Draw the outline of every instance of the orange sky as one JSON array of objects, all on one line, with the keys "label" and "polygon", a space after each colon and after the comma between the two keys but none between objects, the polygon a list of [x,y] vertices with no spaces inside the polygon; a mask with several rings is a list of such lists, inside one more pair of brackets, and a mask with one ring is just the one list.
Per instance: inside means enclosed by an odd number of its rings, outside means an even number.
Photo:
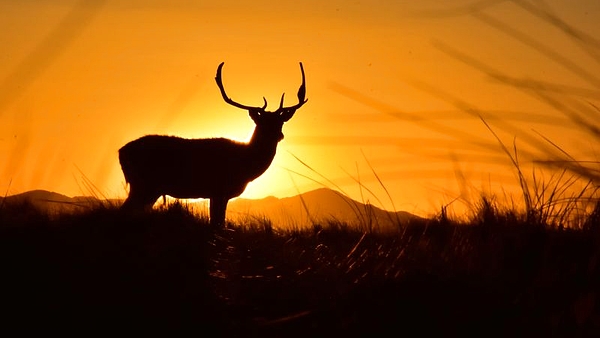
[{"label": "orange sky", "polygon": [[[527,149],[526,138],[534,130],[553,140],[578,159],[597,160],[595,144],[560,111],[525,91],[497,80],[482,71],[488,66],[508,77],[570,86],[551,96],[576,107],[590,103],[599,105],[600,43],[596,40],[577,43],[543,18],[544,13],[554,14],[592,37],[600,36],[600,3],[594,0],[517,1],[315,1],[230,1],[29,1],[5,0],[0,6],[0,192],[11,194],[33,189],[48,189],[72,196],[92,193],[114,198],[127,196],[116,151],[127,142],[145,134],[156,133],[198,138],[223,136],[246,141],[254,126],[247,113],[223,103],[214,79],[217,65],[224,60],[223,79],[229,95],[248,105],[259,105],[264,95],[274,108],[285,90],[288,104],[293,104],[300,81],[299,60],[306,69],[308,101],[284,127],[285,136],[271,169],[249,186],[243,197],[288,196],[323,186],[311,180],[333,187],[329,180],[358,200],[382,200],[384,208],[393,208],[370,168],[374,169],[390,193],[397,209],[425,214],[460,195],[457,168],[476,189],[511,189],[515,184],[514,174],[485,125],[463,108],[477,109],[510,146],[515,135],[518,146]],[[357,180],[374,192],[360,191]],[[296,157],[312,167],[316,173],[301,164]]]}]

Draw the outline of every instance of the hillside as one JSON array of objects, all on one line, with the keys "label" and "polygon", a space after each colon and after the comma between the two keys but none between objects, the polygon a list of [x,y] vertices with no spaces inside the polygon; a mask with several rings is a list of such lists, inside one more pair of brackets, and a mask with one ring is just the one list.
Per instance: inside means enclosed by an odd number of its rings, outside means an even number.
[{"label": "hillside", "polygon": [[[338,192],[327,188],[322,188],[298,195],[285,198],[268,197],[263,199],[246,199],[242,198],[232,199],[228,206],[228,218],[234,221],[244,222],[246,220],[268,218],[274,225],[285,226],[303,226],[331,221],[357,224],[379,228],[395,227],[399,223],[421,218],[406,211],[391,212],[381,209],[369,204],[364,204],[349,198]],[[53,212],[81,210],[105,202],[118,204],[120,201],[103,201],[91,196],[70,197],[54,192],[42,190],[34,190],[0,199],[0,203],[8,205],[22,204],[27,202],[32,204],[40,210]],[[190,203],[207,203],[203,199]],[[158,206],[163,202],[159,199]]]},{"label": "hillside", "polygon": [[67,212],[84,209],[102,202],[95,197],[87,196],[81,196],[71,197],[54,192],[43,190],[33,190],[22,193],[4,197],[0,197],[0,205],[15,206],[26,204],[30,204],[34,206],[38,209],[44,212]]},{"label": "hillside", "polygon": [[[563,229],[528,222],[523,216],[510,221],[495,209],[487,209],[487,219],[474,218],[469,225],[434,219],[399,227],[397,232],[365,232],[358,228],[325,225],[317,231],[309,228],[275,231],[242,223],[234,229],[217,229],[209,226],[207,221],[177,204],[143,213],[124,213],[115,208],[90,208],[83,212],[43,218],[29,205],[3,204],[0,208],[0,264],[2,272],[0,335],[10,337],[20,334],[56,333],[62,336],[99,334],[130,331],[137,334],[158,333],[204,335],[208,332],[224,337],[399,336],[418,331],[423,336],[477,337],[490,335],[501,337],[598,337],[600,332],[600,309],[597,305],[600,292],[600,249],[597,229]],[[47,205],[62,205],[53,201],[65,198],[45,192],[33,192],[23,196],[37,197]],[[327,198],[328,191],[316,191],[313,195]],[[323,209],[336,199],[326,198],[322,202]],[[270,198],[266,202],[277,204],[278,199]],[[304,202],[314,200],[309,193]]]},{"label": "hillside", "polygon": [[231,219],[265,215],[275,224],[279,224],[283,226],[304,226],[310,224],[330,221],[343,222],[353,224],[358,222],[362,225],[384,228],[407,222],[414,219],[420,219],[420,217],[405,211],[392,212],[380,209],[370,204],[365,204],[351,199],[336,191],[326,188],[322,188],[291,197],[283,198],[268,197],[260,200],[241,199],[234,199],[229,203],[228,212]]}]

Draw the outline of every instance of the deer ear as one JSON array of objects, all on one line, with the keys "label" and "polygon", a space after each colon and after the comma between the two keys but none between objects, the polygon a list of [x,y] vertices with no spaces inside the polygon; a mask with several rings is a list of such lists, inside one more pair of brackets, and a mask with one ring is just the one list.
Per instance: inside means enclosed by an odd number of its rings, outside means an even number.
[{"label": "deer ear", "polygon": [[283,122],[286,122],[292,118],[296,110],[294,109],[285,109],[280,115],[282,119]]}]

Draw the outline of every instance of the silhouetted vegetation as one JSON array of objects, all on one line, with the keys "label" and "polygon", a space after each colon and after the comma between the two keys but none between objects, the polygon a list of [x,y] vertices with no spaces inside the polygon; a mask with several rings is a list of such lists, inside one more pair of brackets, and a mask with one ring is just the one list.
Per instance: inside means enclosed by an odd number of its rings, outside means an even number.
[{"label": "silhouetted vegetation", "polygon": [[[469,221],[454,221],[446,216],[399,225],[397,233],[360,230],[340,223],[315,224],[312,228],[284,230],[264,219],[244,224],[230,224],[228,229],[212,230],[207,218],[195,215],[179,203],[150,212],[127,214],[111,206],[100,206],[87,211],[47,216],[29,204],[3,205],[0,211],[0,252],[2,271],[2,328],[26,331],[68,331],[83,333],[163,330],[201,333],[210,330],[222,336],[321,336],[330,333],[360,335],[394,332],[468,334],[577,336],[600,333],[600,309],[597,304],[600,291],[600,235],[596,225],[576,229],[529,222],[527,216],[513,211],[504,211],[491,201],[482,199]],[[597,214],[591,212],[586,216],[597,225]]]}]

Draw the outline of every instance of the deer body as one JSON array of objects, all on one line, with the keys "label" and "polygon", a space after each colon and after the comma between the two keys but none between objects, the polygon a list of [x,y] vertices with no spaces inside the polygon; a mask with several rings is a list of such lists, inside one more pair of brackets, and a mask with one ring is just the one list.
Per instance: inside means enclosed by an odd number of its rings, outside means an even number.
[{"label": "deer body", "polygon": [[247,109],[256,126],[249,143],[243,143],[223,138],[193,139],[159,135],[147,135],[128,143],[119,150],[119,159],[126,181],[130,186],[129,196],[121,208],[130,210],[151,208],[155,201],[162,195],[167,195],[177,198],[210,198],[210,220],[212,225],[220,226],[224,224],[226,208],[228,200],[241,194],[249,183],[264,173],[270,165],[275,155],[278,142],[283,139],[282,125],[290,119],[298,108],[306,102],[304,98],[305,89],[303,68],[301,63],[303,82],[298,93],[299,103],[292,107],[283,107],[283,96],[278,110],[274,112],[265,112],[266,104],[262,107],[252,107],[238,104],[226,96],[221,80],[222,62],[218,68],[216,80],[225,101],[239,108]]}]

